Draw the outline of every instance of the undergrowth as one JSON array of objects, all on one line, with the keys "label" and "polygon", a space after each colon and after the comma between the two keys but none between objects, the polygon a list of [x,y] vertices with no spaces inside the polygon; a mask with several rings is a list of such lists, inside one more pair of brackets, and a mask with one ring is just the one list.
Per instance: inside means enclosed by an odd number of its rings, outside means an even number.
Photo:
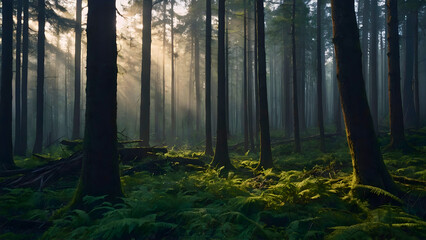
[{"label": "undergrowth", "polygon": [[[123,176],[121,180],[125,194],[122,203],[114,204],[104,202],[90,211],[74,210],[69,212],[61,218],[54,220],[52,226],[45,231],[19,232],[6,229],[0,230],[0,239],[182,239],[426,239],[426,223],[416,211],[404,205],[397,206],[385,205],[374,208],[366,202],[351,196],[351,162],[344,137],[327,138],[327,153],[321,153],[318,149],[318,141],[303,142],[303,154],[292,154],[292,143],[273,146],[274,161],[276,168],[258,173],[253,172],[258,160],[257,153],[247,153],[231,152],[232,163],[237,167],[237,171],[224,173],[220,170],[202,169],[193,170],[168,168],[164,174],[156,175],[143,171],[130,176]],[[4,189],[0,197],[0,215],[12,219],[24,219],[38,221],[48,221],[54,212],[67,204],[75,190],[67,183],[63,188],[56,186],[40,191],[34,191],[30,189]],[[397,152],[383,154],[385,161],[392,174],[424,180],[426,176],[426,156],[420,152],[407,155]],[[189,147],[182,146],[170,150],[167,156],[199,157],[209,163],[209,158],[204,156],[201,150],[192,151]],[[388,193],[368,186],[358,186],[378,195]],[[407,190],[414,189],[424,193],[424,189],[407,184],[403,186]],[[84,201],[97,202],[103,198],[86,197]],[[423,143],[423,138],[413,137],[412,143]],[[387,140],[385,136],[381,141],[384,146]],[[397,197],[392,195],[395,201],[403,201]],[[424,145],[418,144],[417,148],[422,149]]]}]

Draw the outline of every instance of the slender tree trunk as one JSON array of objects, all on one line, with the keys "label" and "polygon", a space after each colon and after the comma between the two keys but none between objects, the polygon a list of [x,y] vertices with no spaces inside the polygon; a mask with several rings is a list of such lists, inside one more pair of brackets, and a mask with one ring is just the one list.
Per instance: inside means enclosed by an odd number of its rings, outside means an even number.
[{"label": "slender tree trunk", "polygon": [[377,134],[379,129],[378,124],[378,97],[379,93],[378,88],[378,63],[377,59],[378,51],[378,31],[377,27],[378,17],[378,7],[376,1],[371,1],[371,26],[370,49],[370,107],[374,125],[374,128]]},{"label": "slender tree trunk", "polygon": [[419,38],[418,34],[419,30],[419,10],[417,9],[415,13],[414,28],[415,29],[414,34],[414,74],[413,85],[414,97],[414,101],[416,116],[416,128],[420,128],[420,110],[419,91],[419,68],[418,64],[419,62],[418,58],[419,54],[419,45],[418,47],[419,42]]},{"label": "slender tree trunk", "polygon": [[206,111],[206,145],[205,154],[210,156],[213,155],[212,140],[211,117],[211,41],[212,35],[211,12],[211,0],[206,0],[206,50],[205,65],[206,63],[205,70],[206,78],[205,83],[206,87],[205,88],[206,102],[205,100],[206,107],[205,105]]},{"label": "slender tree trunk", "polygon": [[248,83],[247,87],[248,93],[247,97],[248,96],[247,100],[248,104],[248,119],[249,133],[250,151],[253,152],[255,151],[254,136],[253,131],[253,62],[252,41],[251,39],[252,35],[252,25],[251,23],[253,18],[252,13],[252,11],[248,11],[248,21],[247,26],[248,30],[247,32],[248,40],[247,38],[248,46]]},{"label": "slender tree trunk", "polygon": [[227,17],[225,11],[225,28],[226,26],[225,33],[225,72],[226,72],[225,76],[226,82],[225,87],[225,94],[226,112],[226,116],[227,132],[228,136],[230,135],[229,114],[229,90],[230,86],[229,69],[229,26]]},{"label": "slender tree trunk", "polygon": [[218,168],[223,167],[226,169],[234,169],[230,161],[228,152],[226,116],[225,97],[225,90],[226,86],[225,77],[225,0],[219,0],[219,16],[218,18],[219,22],[218,45],[218,99],[217,128],[216,149],[214,157],[211,163],[211,167]]},{"label": "slender tree trunk", "polygon": [[301,152],[301,145],[300,141],[299,124],[298,96],[297,81],[297,68],[296,63],[297,65],[296,52],[296,47],[295,28],[296,6],[296,0],[293,0],[292,13],[292,24],[291,28],[292,42],[292,56],[293,78],[293,107],[294,111],[293,115],[294,119],[293,118],[294,130],[295,148],[295,152]]},{"label": "slender tree trunk", "polygon": [[259,87],[258,66],[258,41],[257,16],[257,11],[256,9],[257,5],[255,2],[254,7],[254,15],[255,15],[254,19],[255,25],[254,23],[255,28],[254,35],[255,35],[254,54],[254,62],[255,76],[254,74],[255,80],[255,110],[255,133],[256,143],[258,146],[259,142],[259,133],[260,129],[259,122],[259,111],[260,113],[259,104]]},{"label": "slender tree trunk", "polygon": [[33,153],[42,153],[43,141],[44,105],[44,73],[45,51],[45,0],[38,0],[38,32],[37,55],[37,106],[36,129],[36,137],[34,146]]},{"label": "slender tree trunk", "polygon": [[174,6],[175,0],[171,0],[171,135],[172,141],[174,141],[176,137],[176,92],[175,85],[174,56]]},{"label": "slender tree trunk", "polygon": [[[363,1],[362,16],[363,16],[362,23],[362,41],[361,45],[362,49],[362,57],[363,71],[363,75],[364,79],[367,84],[367,93],[370,92],[371,94],[371,89],[369,89],[369,77],[368,79],[369,73],[368,53],[369,47],[369,31],[370,33],[369,25],[370,17],[372,17],[370,13],[370,0],[362,0]],[[374,119],[374,114],[373,117]]]},{"label": "slender tree trunk", "polygon": [[200,120],[201,112],[201,101],[200,74],[200,46],[199,42],[200,40],[198,36],[198,29],[195,29],[194,33],[195,33],[194,55],[195,65],[195,69],[194,67],[195,73],[195,85],[196,105],[196,131],[197,137],[199,133],[201,128],[201,118]]},{"label": "slender tree trunk", "polygon": [[399,45],[398,22],[398,11],[397,0],[386,0],[387,14],[387,25],[388,31],[387,35],[388,45],[388,64],[389,98],[390,120],[391,142],[389,149],[399,149],[407,147],[404,133],[404,126],[402,106],[400,82],[400,64]]},{"label": "slender tree trunk", "polygon": [[74,94],[74,103],[72,139],[76,139],[80,138],[80,126],[81,92],[81,48],[82,30],[81,26],[82,16],[82,0],[77,0],[76,3],[77,4],[76,9],[76,14],[75,37],[75,71]]},{"label": "slender tree trunk", "polygon": [[362,74],[362,54],[359,47],[359,32],[357,26],[353,0],[349,3],[346,1],[332,0],[332,12],[334,39],[337,63],[337,73],[342,104],[343,111],[346,127],[348,144],[351,152],[354,172],[353,177],[353,181],[354,185],[358,184],[369,185],[381,188],[396,194],[396,187],[383,161],[376,135],[375,134],[373,121],[369,109],[365,87],[365,85]]},{"label": "slender tree trunk", "polygon": [[[290,138],[292,133],[293,128],[292,124],[291,97],[291,66],[291,52],[290,47],[286,46],[285,46],[284,55],[283,66],[284,76],[283,74],[284,80],[284,85],[283,83],[284,89],[284,121],[285,133],[286,137]],[[287,30],[286,28],[286,32],[287,34]]]},{"label": "slender tree trunk", "polygon": [[322,32],[321,28],[322,10],[323,5],[322,4],[322,0],[318,0],[317,3],[317,105],[318,123],[320,134],[320,149],[321,151],[325,151],[325,145],[324,128],[323,105],[323,96],[322,92],[323,88],[322,69],[322,52],[321,48],[322,44]]},{"label": "slender tree trunk", "polygon": [[73,206],[80,207],[83,203],[83,197],[87,195],[92,196],[106,196],[106,201],[113,201],[122,196],[118,162],[117,143],[117,57],[116,34],[116,13],[115,0],[106,0],[102,1],[92,0],[88,0],[88,7],[87,38],[87,87],[86,92],[87,96],[86,105],[85,130],[83,154],[83,162],[80,180],[73,201]]},{"label": "slender tree trunk", "polygon": [[258,170],[263,169],[272,168],[273,165],[270,140],[269,123],[268,102],[267,95],[266,72],[266,65],[265,42],[264,11],[263,0],[256,0],[257,8],[257,19],[258,39],[259,73],[259,98],[260,120],[260,161],[257,167]]},{"label": "slender tree trunk", "polygon": [[166,22],[167,12],[166,14],[167,6],[167,0],[164,0],[163,5],[163,49],[162,70],[162,139],[164,142],[166,138],[165,131],[166,117],[165,104],[165,66],[166,46]]},{"label": "slender tree trunk", "polygon": [[248,28],[247,23],[247,5],[246,0],[244,0],[244,71],[244,86],[243,90],[244,92],[243,96],[244,114],[244,149],[246,152],[249,148],[249,124],[248,117],[249,119],[248,110],[248,59],[247,61],[248,48],[247,43],[248,39],[247,28]]},{"label": "slender tree trunk", "polygon": [[15,148],[14,150],[16,155],[21,153],[21,114],[21,48],[22,26],[22,0],[17,0],[17,14],[16,37],[16,55],[15,62],[16,60],[15,71]]},{"label": "slender tree trunk", "polygon": [[19,148],[19,155],[25,155],[27,150],[27,134],[28,104],[28,97],[27,93],[28,85],[28,65],[29,31],[29,0],[23,0],[23,31],[22,36],[23,34],[22,59],[22,91],[21,95],[22,99],[21,103],[22,107],[21,124],[21,134]]},{"label": "slender tree trunk", "polygon": [[1,75],[0,104],[0,170],[8,170],[16,167],[13,158],[12,128],[12,95],[13,63],[13,1],[7,0],[2,0],[2,36]]},{"label": "slender tree trunk", "polygon": [[152,0],[143,0],[143,25],[142,58],[141,86],[141,94],[140,117],[140,137],[142,141],[142,145],[146,147],[149,146],[150,136],[150,105],[151,67],[151,30],[152,8]]},{"label": "slender tree trunk", "polygon": [[417,123],[414,100],[413,86],[414,60],[414,48],[415,40],[414,40],[416,28],[415,27],[415,13],[412,11],[410,11],[407,16],[406,27],[406,41],[405,62],[406,66],[405,73],[403,93],[403,102],[404,124],[405,128],[412,128],[416,127]]}]

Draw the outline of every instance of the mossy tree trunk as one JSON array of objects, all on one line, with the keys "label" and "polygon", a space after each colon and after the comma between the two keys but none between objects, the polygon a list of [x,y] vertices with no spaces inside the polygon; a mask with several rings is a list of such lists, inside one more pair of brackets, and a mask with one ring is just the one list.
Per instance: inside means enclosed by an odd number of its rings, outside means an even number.
[{"label": "mossy tree trunk", "polygon": [[354,172],[354,185],[358,184],[369,185],[381,188],[394,193],[396,192],[396,187],[391,177],[384,164],[375,132],[372,117],[369,109],[362,70],[362,56],[359,38],[359,31],[357,25],[354,8],[354,1],[348,1],[332,0],[333,38],[335,49],[337,64],[337,72],[340,95],[346,128],[348,145],[351,153]]},{"label": "mossy tree trunk", "polygon": [[260,161],[257,167],[258,171],[263,168],[265,169],[272,168],[273,166],[270,138],[269,122],[268,103],[267,94],[266,71],[265,37],[264,14],[264,9],[263,0],[256,0],[257,8],[257,18],[258,42],[258,61],[259,67],[258,71],[259,75],[259,108],[260,114],[259,118],[260,128]]},{"label": "mossy tree trunk", "polygon": [[73,205],[79,207],[82,203],[83,197],[87,195],[94,196],[100,196],[107,195],[106,200],[114,200],[122,195],[119,171],[117,147],[117,126],[116,122],[117,112],[117,57],[116,34],[116,15],[115,0],[106,0],[102,1],[94,0],[88,0],[88,7],[87,38],[87,87],[86,91],[87,97],[86,104],[86,108],[83,164],[79,183],[74,198]]}]

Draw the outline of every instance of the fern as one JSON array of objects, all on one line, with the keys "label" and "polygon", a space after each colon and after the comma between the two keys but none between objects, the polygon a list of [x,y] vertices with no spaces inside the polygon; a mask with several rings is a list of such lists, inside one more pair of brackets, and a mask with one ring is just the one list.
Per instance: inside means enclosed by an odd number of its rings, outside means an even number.
[{"label": "fern", "polygon": [[377,196],[382,197],[386,197],[393,200],[398,203],[403,204],[403,202],[401,199],[387,191],[380,188],[368,185],[357,184],[354,188],[355,189],[359,188],[360,189],[365,189]]}]

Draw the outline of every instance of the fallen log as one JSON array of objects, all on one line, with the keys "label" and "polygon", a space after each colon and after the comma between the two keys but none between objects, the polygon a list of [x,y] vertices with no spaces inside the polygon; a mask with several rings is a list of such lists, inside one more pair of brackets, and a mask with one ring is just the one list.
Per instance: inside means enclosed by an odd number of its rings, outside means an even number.
[{"label": "fallen log", "polygon": [[120,158],[120,160],[124,163],[132,162],[134,161],[138,161],[144,158],[151,156],[155,156],[159,153],[167,153],[167,148],[157,148],[151,147],[153,148],[122,148],[118,150]]},{"label": "fallen log", "polygon": [[[72,176],[78,176],[82,167],[83,152],[79,151],[68,157],[57,161],[53,161],[39,167],[32,169],[25,169],[3,172],[4,175],[11,176],[22,174],[22,175],[7,179],[0,183],[0,188],[23,188],[27,187],[41,190],[47,186],[53,184],[63,177]],[[167,157],[156,154],[168,152],[166,148],[125,148],[123,149],[119,149],[119,154],[122,159],[127,159],[132,163],[138,160],[139,161],[149,156],[154,158],[147,162],[140,164],[140,165],[129,170],[124,171],[123,175],[132,174],[135,172],[144,170],[152,172],[153,174],[164,172],[163,166],[170,163],[173,168],[179,165],[192,165],[200,167],[204,167],[206,164],[197,158]]]}]

